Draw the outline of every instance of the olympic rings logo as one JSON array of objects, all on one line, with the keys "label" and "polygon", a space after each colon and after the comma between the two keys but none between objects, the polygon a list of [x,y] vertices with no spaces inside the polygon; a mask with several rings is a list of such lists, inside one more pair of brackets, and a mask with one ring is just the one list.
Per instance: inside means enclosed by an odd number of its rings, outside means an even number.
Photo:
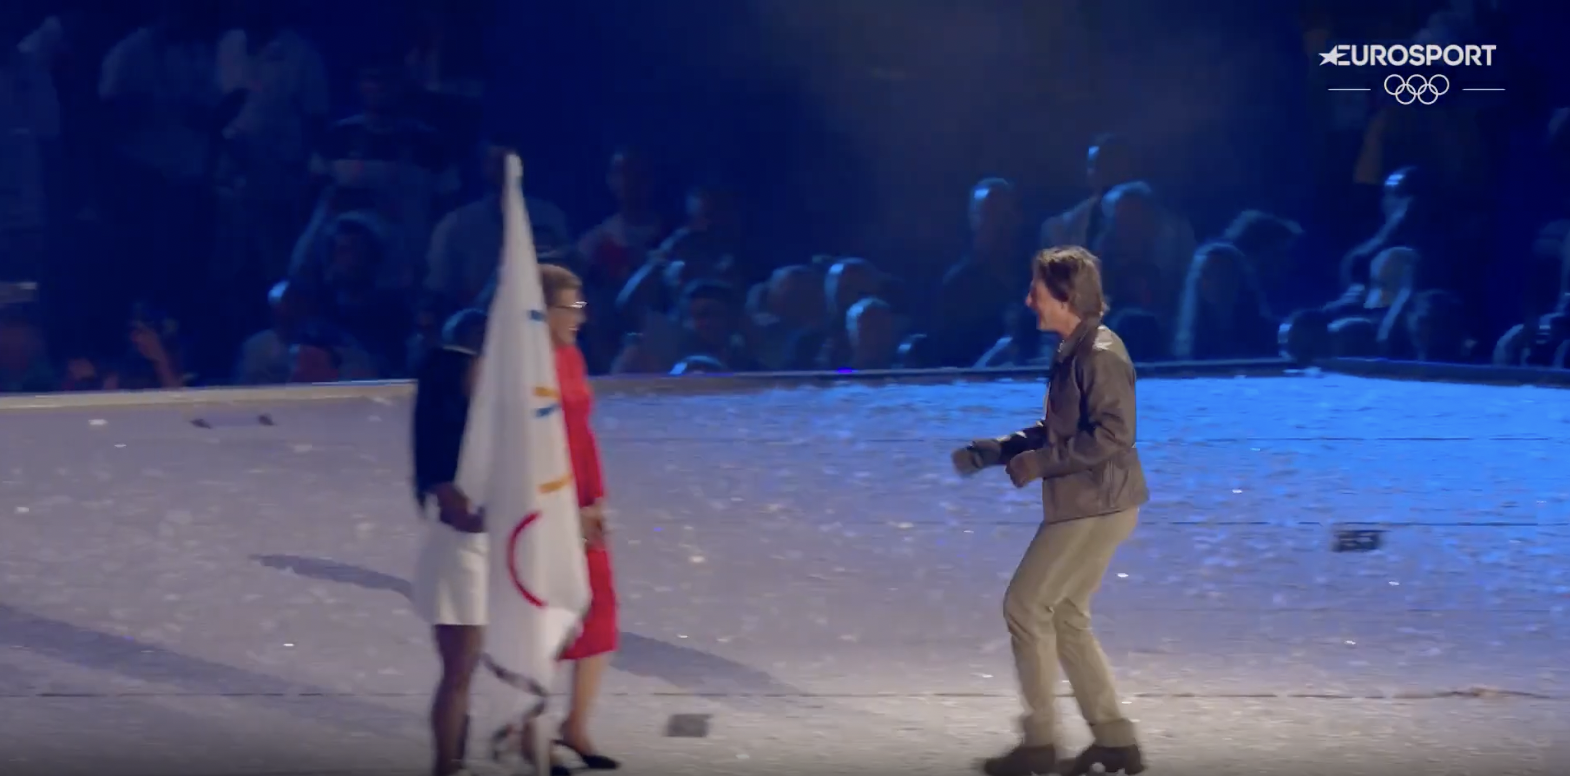
[{"label": "olympic rings logo", "polygon": [[1436,74],[1432,76],[1414,75],[1404,77],[1398,74],[1390,74],[1384,81],[1384,90],[1402,105],[1410,105],[1416,102],[1426,106],[1435,104],[1441,96],[1449,91],[1450,83],[1447,77],[1441,74]]}]

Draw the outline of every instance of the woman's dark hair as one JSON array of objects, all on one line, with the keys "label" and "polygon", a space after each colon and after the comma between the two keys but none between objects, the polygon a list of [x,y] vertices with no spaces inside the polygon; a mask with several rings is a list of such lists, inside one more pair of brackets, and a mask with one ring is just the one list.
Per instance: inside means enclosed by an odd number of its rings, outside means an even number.
[{"label": "woman's dark hair", "polygon": [[[1227,242],[1212,242],[1200,247],[1196,252],[1185,280],[1173,344],[1173,357],[1179,360],[1266,356],[1272,351],[1273,316],[1269,312],[1248,256],[1236,246]],[[1215,274],[1231,272],[1235,287],[1226,295],[1234,300],[1230,310],[1230,319],[1217,320],[1208,314],[1203,285]]]},{"label": "woman's dark hair", "polygon": [[1281,355],[1301,365],[1309,365],[1328,354],[1328,329],[1333,317],[1321,307],[1296,311],[1278,329],[1278,341]]},{"label": "woman's dark hair", "polygon": [[1361,317],[1351,317],[1338,320],[1330,324],[1328,331],[1332,354],[1337,357],[1348,358],[1363,358],[1375,356],[1378,351],[1378,325],[1371,320]]}]

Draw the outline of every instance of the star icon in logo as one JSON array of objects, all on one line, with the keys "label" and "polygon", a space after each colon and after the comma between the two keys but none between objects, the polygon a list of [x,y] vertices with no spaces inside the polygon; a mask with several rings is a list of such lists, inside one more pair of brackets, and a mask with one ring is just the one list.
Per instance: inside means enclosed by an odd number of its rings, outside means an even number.
[{"label": "star icon in logo", "polygon": [[1320,54],[1321,60],[1320,65],[1335,65],[1339,66],[1345,64],[1342,58],[1345,52],[1339,46],[1326,53]]}]

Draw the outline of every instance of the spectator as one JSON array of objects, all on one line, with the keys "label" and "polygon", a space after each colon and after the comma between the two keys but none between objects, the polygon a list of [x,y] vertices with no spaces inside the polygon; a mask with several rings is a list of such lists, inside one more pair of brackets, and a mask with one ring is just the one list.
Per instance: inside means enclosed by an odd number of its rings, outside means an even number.
[{"label": "spectator", "polygon": [[1180,360],[1243,359],[1269,356],[1277,350],[1275,338],[1279,323],[1271,318],[1247,257],[1232,244],[1219,242],[1200,247],[1188,271],[1173,349],[1173,357]]},{"label": "spectator", "polygon": [[1113,311],[1105,320],[1105,324],[1122,338],[1131,358],[1138,363],[1166,360],[1169,356],[1169,346],[1170,338],[1161,320],[1154,314],[1146,310],[1133,308]]},{"label": "spectator", "polygon": [[617,211],[583,235],[578,241],[578,250],[586,263],[587,283],[607,289],[612,297],[624,286],[634,271],[646,261],[649,253],[666,234],[666,225],[654,207],[654,181],[650,165],[642,155],[630,149],[621,149],[612,156],[607,177],[607,184],[615,198]]},{"label": "spectator", "polygon": [[213,169],[221,124],[216,59],[219,5],[201,0],[171,0],[156,23],[136,30],[115,45],[103,59],[99,94],[108,113],[103,124],[113,132],[115,170],[101,177],[119,242],[130,252],[122,263],[125,277],[105,280],[137,297],[149,298],[179,313],[190,312],[206,282],[212,239]]},{"label": "spectator", "polygon": [[[487,187],[483,196],[446,214],[435,227],[426,259],[425,291],[442,297],[447,305],[487,307],[502,247],[503,229],[501,206],[504,161],[510,149],[494,144],[486,148],[483,166]],[[571,237],[565,213],[555,205],[542,199],[527,197],[525,203],[537,253],[543,262],[572,263]]]},{"label": "spectator", "polygon": [[375,363],[377,372],[383,376],[394,376],[403,364],[406,342],[412,328],[405,295],[376,286],[376,281],[388,248],[383,224],[375,213],[349,213],[337,219],[330,232],[330,258],[323,277],[323,318],[363,347]]},{"label": "spectator", "polygon": [[185,387],[193,377],[185,372],[186,350],[177,320],[146,303],[137,303],[133,308],[128,332],[129,350],[112,377],[106,379],[106,389],[136,390],[175,389]]},{"label": "spectator", "polygon": [[734,372],[755,370],[758,365],[746,350],[738,331],[742,309],[733,287],[718,281],[700,280],[692,283],[683,291],[676,319],[652,315],[645,331],[629,337],[610,370],[615,373],[668,373],[673,365],[688,357],[703,356],[715,359]]},{"label": "spectator", "polygon": [[1451,292],[1440,290],[1431,290],[1418,293],[1414,298],[1405,321],[1414,356],[1418,361],[1454,363],[1466,360],[1468,352],[1463,304],[1458,296]]},{"label": "spectator", "polygon": [[424,0],[416,14],[413,41],[404,58],[413,80],[412,114],[439,133],[454,159],[469,151],[480,141],[487,69],[486,25],[493,17],[494,4],[487,0]]},{"label": "spectator", "polygon": [[1090,195],[1071,209],[1049,219],[1042,225],[1039,243],[1042,249],[1065,246],[1088,246],[1094,243],[1104,228],[1105,212],[1101,205],[1102,198],[1114,187],[1138,179],[1140,166],[1133,144],[1125,137],[1113,134],[1103,134],[1093,141],[1087,152],[1086,180]]},{"label": "spectator", "polygon": [[1324,309],[1312,308],[1295,312],[1278,330],[1278,340],[1281,356],[1290,359],[1300,365],[1308,366],[1332,353],[1329,337],[1329,327],[1333,319]]},{"label": "spectator", "polygon": [[43,277],[48,252],[47,221],[49,207],[47,191],[48,160],[60,133],[60,105],[50,72],[54,48],[36,34],[19,42],[21,30],[0,28],[0,160],[5,160],[0,175],[0,282],[37,281]]},{"label": "spectator", "polygon": [[1384,216],[1383,226],[1368,240],[1351,250],[1342,260],[1342,285],[1347,288],[1369,283],[1373,260],[1382,252],[1391,247],[1406,247],[1417,251],[1423,258],[1422,274],[1414,277],[1414,284],[1421,289],[1435,286],[1435,282],[1445,277],[1447,269],[1433,267],[1448,263],[1447,231],[1440,202],[1440,194],[1423,170],[1408,167],[1390,174],[1386,181],[1381,205]]},{"label": "spectator", "polygon": [[990,368],[1035,365],[1043,364],[1056,349],[1058,339],[1056,335],[1039,331],[1037,316],[1024,305],[1014,305],[1004,313],[1004,327],[1009,333],[1003,337],[974,365],[978,368]]},{"label": "spectator", "polygon": [[289,374],[287,382],[293,384],[316,384],[337,382],[343,379],[344,360],[332,342],[313,335],[306,335],[292,345],[289,350]]},{"label": "spectator", "polygon": [[1303,236],[1303,230],[1296,222],[1256,210],[1248,210],[1239,214],[1224,232],[1222,239],[1234,246],[1246,256],[1268,305],[1282,310],[1307,300],[1293,298],[1295,289],[1303,284],[1303,273],[1311,268],[1297,266],[1296,254]]},{"label": "spectator", "polygon": [[846,315],[854,304],[868,297],[882,297],[887,283],[887,277],[871,263],[862,258],[844,258],[833,263],[826,274],[824,291],[827,305],[827,337],[817,361],[818,368],[835,369],[847,366],[850,358],[850,344],[847,336]]},{"label": "spectator", "polygon": [[[1492,354],[1492,362],[1499,366],[1519,366],[1543,361],[1545,356],[1553,356],[1553,350],[1545,351],[1546,342],[1539,342],[1544,317],[1557,312],[1570,312],[1570,278],[1564,275],[1570,271],[1570,252],[1562,258],[1560,246],[1550,250],[1536,250],[1529,255],[1522,274],[1517,322],[1498,339]],[[1561,246],[1570,250],[1570,241],[1561,240]]]},{"label": "spectator", "polygon": [[0,393],[48,393],[60,387],[60,381],[51,368],[44,344],[44,339],[33,318],[32,311],[27,305],[0,305]]},{"label": "spectator", "polygon": [[647,262],[650,252],[666,235],[667,227],[654,205],[655,182],[650,164],[641,154],[630,149],[622,149],[612,156],[607,175],[607,184],[617,203],[617,211],[579,238],[576,249],[584,262],[584,296],[591,307],[602,312],[589,320],[582,331],[584,353],[593,371],[599,371],[609,362],[622,333],[640,322],[621,316],[616,300],[635,272]]},{"label": "spectator", "polygon": [[851,347],[850,368],[858,371],[890,369],[893,365],[900,342],[895,315],[889,304],[873,296],[858,302],[852,306],[847,316],[848,337]]},{"label": "spectator", "polygon": [[694,374],[722,374],[731,371],[725,364],[718,360],[709,356],[695,355],[683,359],[672,368],[669,374],[673,376],[678,376]]},{"label": "spectator", "polygon": [[751,347],[766,370],[777,371],[810,369],[824,344],[827,312],[823,278],[814,268],[806,265],[793,265],[778,269],[764,286],[762,309],[754,315],[749,330]]},{"label": "spectator", "polygon": [[1195,248],[1192,230],[1185,221],[1168,210],[1148,184],[1137,181],[1116,186],[1101,199],[1105,226],[1096,239],[1094,251],[1101,261],[1109,298],[1115,304],[1148,310],[1166,325],[1170,325],[1179,301],[1181,283]]},{"label": "spectator", "polygon": [[290,359],[289,350],[305,327],[314,320],[313,300],[306,290],[304,284],[279,281],[268,294],[268,301],[272,317],[272,324],[269,328],[251,335],[241,346],[233,378],[236,385],[277,385],[288,381]]},{"label": "spectator", "polygon": [[[326,197],[335,197],[339,189],[355,190],[388,224],[388,254],[378,282],[383,288],[408,290],[415,286],[417,269],[429,244],[431,220],[442,202],[456,192],[458,181],[455,165],[438,135],[431,128],[406,116],[407,76],[399,63],[376,62],[361,69],[359,86],[363,112],[335,124],[325,133],[311,160],[311,171],[327,185]],[[296,246],[290,274],[298,274],[302,266],[318,259],[325,247],[322,233],[332,219],[325,198]]]},{"label": "spectator", "polygon": [[228,31],[217,43],[217,77],[225,101],[234,114],[222,128],[217,174],[219,190],[218,253],[214,260],[213,289],[230,298],[247,297],[287,274],[292,248],[305,222],[308,196],[309,154],[325,127],[329,108],[328,79],[322,56],[311,42],[286,23],[278,0],[244,0],[241,6],[241,25]]},{"label": "spectator", "polygon": [[972,189],[969,207],[969,221],[972,242],[969,254],[946,272],[935,297],[929,334],[940,353],[940,363],[946,366],[971,366],[1006,333],[1002,325],[1004,311],[1018,306],[1028,279],[1029,257],[1020,242],[1021,214],[1017,195],[1009,181],[995,178],[981,181]]},{"label": "spectator", "polygon": [[689,284],[682,294],[680,313],[683,330],[683,347],[679,357],[709,356],[725,364],[730,371],[750,371],[756,369],[756,364],[739,337],[740,302],[732,286],[718,281],[699,280]]},{"label": "spectator", "polygon": [[1372,358],[1378,355],[1378,326],[1374,321],[1364,317],[1351,317],[1334,321],[1328,328],[1328,335],[1332,354],[1338,358]]},{"label": "spectator", "polygon": [[681,261],[692,279],[706,278],[736,282],[740,281],[742,269],[736,262],[741,249],[741,228],[730,193],[713,186],[696,186],[688,194],[686,200],[687,223],[669,236],[653,253],[660,262]]},{"label": "spectator", "polygon": [[340,330],[328,325],[314,323],[303,328],[289,345],[289,383],[327,383],[343,381],[372,380],[382,377],[373,358],[350,337]]}]

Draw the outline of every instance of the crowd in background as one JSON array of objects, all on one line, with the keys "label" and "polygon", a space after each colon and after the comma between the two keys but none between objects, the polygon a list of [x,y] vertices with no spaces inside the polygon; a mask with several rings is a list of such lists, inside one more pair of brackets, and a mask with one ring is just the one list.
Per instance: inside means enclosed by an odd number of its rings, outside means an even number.
[{"label": "crowd in background", "polygon": [[[358,64],[355,104],[333,104],[324,56],[265,0],[228,4],[177,0],[85,65],[74,19],[64,14],[0,22],[0,230],[0,391],[9,393],[405,378],[466,312],[487,307],[501,248],[500,165],[507,143],[484,132],[479,97],[484,73],[451,66],[460,36],[434,18],[413,36]],[[1528,261],[1519,323],[1496,340],[1480,325],[1476,257],[1484,254],[1490,124],[1464,112],[1395,106],[1376,90],[1326,107],[1357,142],[1347,153],[1346,192],[1383,180],[1375,233],[1330,255],[1292,218],[1244,209],[1220,235],[1202,235],[1148,179],[1138,133],[1108,134],[1088,140],[1084,196],[1065,211],[1041,219],[1027,213],[1013,181],[989,177],[955,196],[956,221],[968,217],[971,247],[939,278],[907,277],[880,267],[875,257],[815,256],[782,267],[758,264],[742,201],[721,182],[691,181],[679,208],[660,200],[658,148],[620,148],[596,171],[615,199],[614,213],[566,213],[532,188],[526,201],[542,261],[569,266],[583,278],[591,316],[581,343],[593,373],[677,374],[710,372],[998,366],[1044,364],[1054,350],[1023,305],[1032,253],[1048,246],[1085,245],[1100,258],[1113,310],[1108,319],[1138,361],[1340,356],[1565,367],[1570,356],[1570,218],[1544,227]],[[1422,41],[1471,42],[1483,25],[1473,3],[1455,3],[1414,34]],[[1570,124],[1561,115],[1544,131],[1544,142],[1570,162]],[[1322,294],[1300,279],[1339,261],[1339,293]],[[1305,51],[1323,43],[1334,21],[1311,18],[1305,26]],[[95,137],[89,160],[71,137]]]}]

